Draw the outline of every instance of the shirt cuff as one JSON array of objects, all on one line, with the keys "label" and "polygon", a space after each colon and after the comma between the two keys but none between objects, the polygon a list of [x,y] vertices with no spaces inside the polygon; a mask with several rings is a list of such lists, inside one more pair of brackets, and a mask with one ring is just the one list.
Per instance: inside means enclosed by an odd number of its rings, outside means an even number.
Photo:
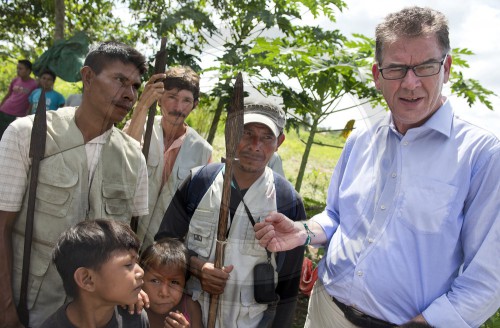
[{"label": "shirt cuff", "polygon": [[454,307],[450,302],[446,295],[442,295],[442,296],[438,298],[425,310],[422,313],[428,324],[433,327],[443,327],[466,328],[470,328],[470,324],[469,326],[456,311]]},{"label": "shirt cuff", "polygon": [[330,240],[333,234],[336,230],[338,226],[337,222],[328,216],[327,212],[326,210],[311,218],[312,221],[317,223],[321,226],[324,231],[327,240]]}]

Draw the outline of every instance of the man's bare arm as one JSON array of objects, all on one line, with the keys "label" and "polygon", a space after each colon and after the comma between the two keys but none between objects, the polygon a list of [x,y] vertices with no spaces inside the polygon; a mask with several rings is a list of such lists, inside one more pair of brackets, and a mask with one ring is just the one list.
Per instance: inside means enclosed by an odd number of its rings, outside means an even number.
[{"label": "man's bare arm", "polygon": [[5,95],[0,103],[0,108],[4,103],[8,98],[9,98],[12,93],[9,87],[9,90],[7,94]]},{"label": "man's bare arm", "polygon": [[146,85],[141,96],[136,105],[132,114],[131,120],[129,124],[124,130],[128,135],[140,142],[142,142],[142,136],[144,132],[144,128],[149,110],[149,107],[156,101],[160,99],[164,91],[163,80],[165,78],[165,74],[156,74],[152,76]]}]

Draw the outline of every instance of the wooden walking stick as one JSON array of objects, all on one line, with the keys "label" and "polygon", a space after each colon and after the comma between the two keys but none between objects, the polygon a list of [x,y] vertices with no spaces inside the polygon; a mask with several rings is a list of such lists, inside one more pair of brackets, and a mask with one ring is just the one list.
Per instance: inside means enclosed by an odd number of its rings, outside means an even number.
[{"label": "wooden walking stick", "polygon": [[31,173],[29,188],[25,234],[23,257],[23,263],[21,281],[20,300],[17,309],[18,315],[21,322],[25,327],[29,327],[29,313],[27,304],[28,282],[30,268],[31,250],[33,231],[35,203],[39,169],[41,161],[44,157],[46,141],[47,126],[46,117],[46,101],[45,92],[42,88],[34,119],[31,135],[29,155],[32,158]]},{"label": "wooden walking stick", "polygon": [[[243,128],[243,112],[244,100],[242,74],[239,73],[235,82],[232,101],[228,109],[228,114],[225,129],[226,156],[222,195],[219,216],[217,235],[215,258],[214,264],[215,268],[222,268],[224,264],[224,253],[227,231],[227,226],[229,214],[229,207],[231,191],[232,171],[232,167],[235,160],[236,149],[241,137]],[[209,313],[208,322],[208,328],[214,328],[217,316],[219,295],[210,295]]]},{"label": "wooden walking stick", "polygon": [[[157,100],[150,107],[148,112],[148,116],[144,138],[142,152],[147,162],[151,140],[154,120],[156,114],[157,106]],[[161,42],[160,48],[155,57],[155,63],[154,74],[164,73],[166,64],[166,41],[167,41],[166,37],[162,37]],[[130,225],[133,231],[137,233],[138,226],[138,222],[139,218],[135,216],[131,220]]]},{"label": "wooden walking stick", "polygon": [[[149,107],[148,118],[144,138],[143,146],[142,151],[147,162],[148,157],[151,139],[154,120],[156,114],[157,106],[157,100]],[[164,73],[166,64],[166,41],[167,41],[166,37],[162,37],[161,42],[160,49],[157,53],[155,59],[155,63],[154,74]]]}]

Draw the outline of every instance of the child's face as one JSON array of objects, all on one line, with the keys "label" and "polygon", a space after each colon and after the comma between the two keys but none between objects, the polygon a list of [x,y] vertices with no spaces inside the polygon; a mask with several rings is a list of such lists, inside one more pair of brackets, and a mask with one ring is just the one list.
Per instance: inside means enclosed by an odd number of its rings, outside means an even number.
[{"label": "child's face", "polygon": [[112,252],[108,261],[104,263],[98,271],[95,271],[95,289],[97,294],[103,301],[117,305],[133,304],[137,302],[139,293],[143,285],[144,270],[137,264],[138,256],[137,251],[131,250],[117,250]]},{"label": "child's face", "polygon": [[145,282],[143,288],[144,291],[148,294],[150,302],[150,306],[149,310],[159,314],[166,314],[179,304],[182,298],[185,282],[185,272],[183,268],[178,266],[161,265],[161,266],[152,268],[145,271],[144,278]]}]

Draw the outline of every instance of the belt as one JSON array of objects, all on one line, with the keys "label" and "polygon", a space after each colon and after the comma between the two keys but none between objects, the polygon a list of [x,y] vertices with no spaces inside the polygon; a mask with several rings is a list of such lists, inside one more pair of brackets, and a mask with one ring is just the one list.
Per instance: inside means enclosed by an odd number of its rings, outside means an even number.
[{"label": "belt", "polygon": [[353,307],[345,305],[332,296],[333,301],[341,310],[343,312],[346,319],[353,324],[359,327],[368,328],[387,328],[396,327],[396,325],[370,316],[361,312]]}]

